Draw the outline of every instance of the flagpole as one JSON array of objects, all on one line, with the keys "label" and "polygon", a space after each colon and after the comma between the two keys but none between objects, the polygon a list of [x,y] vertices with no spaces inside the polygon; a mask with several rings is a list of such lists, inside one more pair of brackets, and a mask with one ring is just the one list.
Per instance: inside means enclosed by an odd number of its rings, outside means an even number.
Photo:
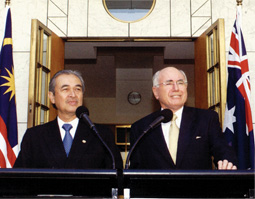
[{"label": "flagpole", "polygon": [[10,4],[11,0],[6,0],[5,2],[5,6],[10,6]]},{"label": "flagpole", "polygon": [[244,0],[236,0],[237,4],[237,6],[242,6],[242,1]]}]

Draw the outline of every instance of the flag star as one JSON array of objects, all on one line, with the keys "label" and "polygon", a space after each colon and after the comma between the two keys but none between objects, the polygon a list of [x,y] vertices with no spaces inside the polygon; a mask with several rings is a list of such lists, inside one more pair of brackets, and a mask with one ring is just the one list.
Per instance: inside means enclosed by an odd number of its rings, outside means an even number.
[{"label": "flag star", "polygon": [[235,110],[235,106],[233,107],[229,110],[227,109],[229,108],[226,109],[225,114],[224,124],[223,129],[223,131],[224,133],[227,128],[234,134],[234,130],[233,123],[237,122],[236,121],[236,117],[234,115]]},{"label": "flag star", "polygon": [[5,79],[6,81],[7,79],[7,82],[2,84],[3,85],[0,85],[1,87],[4,86],[8,87],[4,94],[9,93],[10,91],[11,95],[10,93],[10,97],[9,101],[11,101],[11,100],[15,94],[15,84],[14,73],[14,69],[12,66],[12,72],[10,72],[6,67],[6,70],[9,75],[10,76],[0,76],[1,77]]}]

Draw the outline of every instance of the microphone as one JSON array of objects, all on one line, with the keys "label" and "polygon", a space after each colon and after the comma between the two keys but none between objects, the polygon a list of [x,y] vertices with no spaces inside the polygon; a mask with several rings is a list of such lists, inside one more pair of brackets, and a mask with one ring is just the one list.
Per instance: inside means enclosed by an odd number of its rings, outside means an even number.
[{"label": "microphone", "polygon": [[128,169],[129,167],[129,160],[134,149],[143,136],[152,129],[154,128],[162,122],[165,123],[169,122],[172,118],[173,116],[173,112],[169,109],[163,109],[159,114],[159,116],[147,127],[136,141],[130,150],[127,157],[125,165],[125,169]]},{"label": "microphone", "polygon": [[162,122],[165,123],[169,122],[172,118],[173,116],[173,112],[169,109],[163,109],[159,114],[159,115],[144,131],[144,133],[146,133],[155,127]]},{"label": "microphone", "polygon": [[114,170],[115,168],[115,160],[114,156],[112,152],[108,146],[102,138],[96,128],[96,127],[90,119],[88,115],[89,115],[89,112],[87,108],[83,106],[81,106],[76,109],[76,115],[78,118],[83,120],[90,128],[91,129],[94,131],[102,143],[106,148],[110,154],[112,159],[113,167]]},{"label": "microphone", "polygon": [[82,120],[86,122],[84,123],[87,123],[90,128],[93,129],[95,126],[92,122],[89,117],[89,111],[86,107],[82,106],[81,106],[77,108],[76,111],[76,116],[80,119],[84,119]]}]

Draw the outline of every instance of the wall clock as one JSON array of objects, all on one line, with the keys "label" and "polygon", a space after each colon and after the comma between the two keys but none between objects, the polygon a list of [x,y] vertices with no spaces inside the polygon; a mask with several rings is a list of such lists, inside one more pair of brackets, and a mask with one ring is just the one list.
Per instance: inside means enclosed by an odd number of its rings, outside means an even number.
[{"label": "wall clock", "polygon": [[141,94],[139,92],[133,91],[129,93],[128,96],[128,102],[133,105],[139,104],[141,100]]}]

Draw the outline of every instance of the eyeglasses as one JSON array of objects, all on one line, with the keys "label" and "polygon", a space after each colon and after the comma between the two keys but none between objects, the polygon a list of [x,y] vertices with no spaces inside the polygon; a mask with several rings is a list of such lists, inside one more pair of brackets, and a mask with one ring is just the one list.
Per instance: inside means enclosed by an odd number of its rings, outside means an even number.
[{"label": "eyeglasses", "polygon": [[172,80],[168,80],[162,83],[157,84],[156,87],[160,86],[161,85],[169,86],[173,87],[175,84],[179,87],[184,87],[188,82],[183,80],[179,80],[175,82]]}]

